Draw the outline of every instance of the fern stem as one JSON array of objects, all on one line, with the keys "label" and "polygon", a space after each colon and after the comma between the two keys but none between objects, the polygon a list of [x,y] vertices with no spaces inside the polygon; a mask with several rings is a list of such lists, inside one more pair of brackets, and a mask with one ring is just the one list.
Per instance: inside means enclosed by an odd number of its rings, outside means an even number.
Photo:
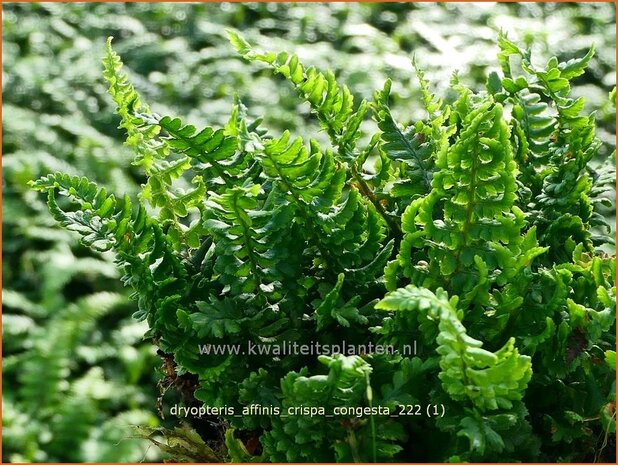
[{"label": "fern stem", "polygon": [[362,463],[362,462],[358,449],[358,441],[354,432],[350,427],[348,430],[349,431],[348,436],[348,443],[355,463]]},{"label": "fern stem", "polygon": [[[372,444],[372,458],[374,463],[377,463],[377,457],[376,434],[375,417],[371,414],[370,419],[371,434]],[[372,409],[373,405],[373,392],[371,387],[370,378],[368,370],[365,374],[366,384],[367,384],[366,391],[366,395],[368,402],[370,408]]]},{"label": "fern stem", "polygon": [[378,212],[385,220],[390,230],[395,234],[397,239],[401,239],[403,233],[400,224],[396,222],[390,217],[374,194],[371,189],[359,173],[355,167],[353,167],[353,177],[360,189],[360,191],[366,198],[370,200]]}]

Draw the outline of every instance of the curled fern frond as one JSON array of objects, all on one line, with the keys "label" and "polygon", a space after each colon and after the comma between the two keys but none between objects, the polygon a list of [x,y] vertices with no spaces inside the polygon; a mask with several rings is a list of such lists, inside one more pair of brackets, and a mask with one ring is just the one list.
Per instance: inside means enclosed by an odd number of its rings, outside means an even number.
[{"label": "curled fern frond", "polygon": [[[277,215],[277,211],[260,210],[256,197],[260,191],[260,184],[246,187],[236,187],[228,190],[221,195],[212,196],[207,203],[209,215],[204,224],[207,231],[217,239],[215,253],[217,255],[214,270],[220,274],[220,281],[234,294],[255,292],[260,285],[265,292],[268,286],[281,286],[271,274],[274,270],[273,262],[268,253],[268,245],[279,233],[278,229],[285,226],[285,216]],[[284,209],[288,207],[284,204],[278,208]]]},{"label": "curled fern frond", "polygon": [[311,141],[309,152],[299,137],[290,142],[290,134],[287,130],[280,138],[265,142],[264,154],[261,161],[265,176],[276,179],[282,184],[282,189],[288,192],[296,201],[301,202],[317,211],[327,211],[339,201],[345,181],[345,171],[342,166],[338,164],[330,151],[321,152],[317,142]]},{"label": "curled fern frond", "polygon": [[[502,118],[502,106],[488,100],[475,105],[467,101],[460,103],[460,111],[463,126],[454,145],[441,152],[436,163],[440,171],[434,175],[431,194],[412,202],[402,217],[402,224],[405,234],[399,257],[405,273],[411,279],[416,273],[408,264],[418,248],[428,247],[429,268],[420,275],[430,274],[433,280],[447,279],[450,283],[449,287],[454,293],[468,292],[477,284],[479,263],[486,263],[491,268],[509,269],[503,251],[519,242],[519,232],[523,226],[523,215],[514,205],[517,195],[515,178],[517,170],[510,146],[508,128]],[[424,278],[419,276],[415,278],[420,285]]]},{"label": "curled fern frond", "polygon": [[455,400],[468,402],[481,411],[487,411],[513,408],[513,401],[521,400],[532,374],[530,357],[521,355],[514,346],[515,338],[510,338],[504,346],[496,352],[490,352],[481,348],[482,342],[474,339],[467,335],[456,307],[457,297],[449,299],[447,293],[440,288],[434,293],[429,290],[410,285],[388,294],[375,308],[386,310],[423,312],[426,318],[437,320],[439,331],[436,340],[438,346],[436,350],[440,355],[440,377],[444,389]]},{"label": "curled fern frond", "polygon": [[[150,323],[156,328],[159,322],[172,333],[179,331],[169,317],[169,302],[178,300],[187,275],[186,270],[172,250],[172,246],[157,223],[147,213],[142,205],[138,205],[137,211],[133,213],[133,207],[129,197],[125,196],[122,206],[118,205],[114,196],[107,194],[106,190],[83,178],[56,172],[31,183],[32,187],[41,191],[47,191],[49,208],[56,220],[69,229],[79,233],[84,243],[96,250],[103,251],[113,249],[118,255],[118,263],[124,274],[123,281],[135,289],[133,297],[138,300],[139,311],[135,316],[139,319],[149,318]],[[57,192],[79,206],[79,210],[74,212],[61,209],[56,200]]]},{"label": "curled fern frond", "polygon": [[[230,177],[238,173],[238,167],[246,165],[241,153],[237,152],[238,144],[238,137],[225,135],[224,129],[213,130],[209,126],[198,132],[193,125],[184,125],[180,119],[167,116],[159,119],[157,123],[168,135],[165,140],[173,150],[185,154],[196,161],[194,165],[199,171],[204,173],[204,180],[213,186],[220,182],[230,186]],[[214,176],[207,176],[211,171]]]}]

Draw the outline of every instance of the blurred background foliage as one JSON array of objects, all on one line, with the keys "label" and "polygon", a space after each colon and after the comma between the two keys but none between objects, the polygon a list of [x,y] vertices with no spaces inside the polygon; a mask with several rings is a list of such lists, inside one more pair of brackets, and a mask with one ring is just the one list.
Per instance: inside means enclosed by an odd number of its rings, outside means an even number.
[{"label": "blurred background foliage", "polygon": [[305,64],[333,70],[339,81],[347,84],[358,98],[368,98],[389,76],[394,80],[393,112],[405,124],[423,115],[411,60],[413,54],[436,90],[444,89],[455,69],[465,83],[482,90],[487,72],[497,67],[497,31],[502,29],[520,43],[531,44],[539,63],[555,53],[561,60],[583,55],[593,42],[598,50],[587,74],[577,80],[574,93],[585,96],[590,108],[598,108],[599,136],[606,144],[598,163],[609,157],[615,148],[615,113],[607,97],[615,82],[615,3],[456,3],[319,3],[305,4],[283,3],[40,3],[3,3],[3,147],[3,319],[3,462],[158,461],[158,452],[137,439],[130,439],[132,425],[156,426],[163,422],[156,413],[157,379],[162,376],[153,346],[141,339],[145,328],[130,318],[135,308],[119,281],[111,256],[90,254],[71,233],[56,228],[41,197],[26,186],[27,181],[54,170],[87,176],[113,191],[137,191],[143,175],[133,166],[100,71],[105,38],[114,35],[114,48],[122,56],[134,84],[157,113],[181,115],[196,126],[225,124],[236,93],[247,106],[252,116],[262,116],[273,133],[301,128],[304,134],[311,130],[319,141],[326,139],[291,89],[258,65],[243,63],[226,40],[225,27],[238,28],[249,41],[267,50],[296,52]]}]

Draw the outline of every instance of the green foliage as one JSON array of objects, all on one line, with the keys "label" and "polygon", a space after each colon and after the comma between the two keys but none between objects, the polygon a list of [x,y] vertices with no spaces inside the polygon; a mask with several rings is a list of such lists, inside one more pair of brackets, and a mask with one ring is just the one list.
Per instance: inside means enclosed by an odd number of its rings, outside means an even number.
[{"label": "green foliage", "polygon": [[[612,459],[614,391],[612,366],[614,261],[601,252],[611,251],[604,217],[613,215],[613,125],[616,111],[607,98],[614,76],[614,4],[500,4],[472,9],[454,4],[317,4],[309,9],[297,4],[51,4],[5,5],[3,11],[4,128],[3,132],[4,328],[4,460],[93,461],[141,460],[144,449],[125,439],[125,425],[152,423],[149,350],[135,347],[144,328],[125,319],[134,309],[122,301],[109,254],[90,253],[46,216],[44,202],[27,189],[26,181],[50,172],[66,172],[72,177],[49,179],[45,187],[81,185],[83,203],[74,207],[59,198],[57,213],[99,248],[113,248],[129,284],[141,290],[139,316],[146,317],[160,344],[176,356],[179,370],[201,376],[199,395],[208,404],[296,405],[300,398],[322,403],[317,391],[282,391],[281,379],[301,373],[309,379],[326,374],[332,379],[311,386],[345,385],[332,368],[312,357],[199,356],[195,342],[246,342],[248,335],[273,344],[297,341],[346,342],[419,342],[420,356],[364,357],[375,404],[444,402],[448,413],[438,421],[416,417],[370,424],[370,418],[317,421],[307,447],[332,460],[549,460]],[[534,34],[537,64],[552,51],[564,62],[598,44],[588,72],[571,83],[576,97],[586,96],[585,112],[598,108],[596,136],[603,142],[583,171],[575,163],[559,171],[567,153],[549,147],[557,119],[536,80],[536,69],[525,76],[528,87],[507,96],[508,81],[496,73],[487,84],[496,106],[526,115],[508,120],[512,157],[517,165],[517,198],[498,217],[516,221],[519,233],[508,235],[512,244],[491,244],[481,250],[484,262],[464,268],[482,283],[462,295],[459,289],[471,279],[465,276],[453,286],[437,272],[431,236],[422,236],[406,258],[401,249],[412,240],[400,221],[409,204],[430,195],[440,147],[452,150],[468,110],[456,114],[447,79],[454,66],[476,91],[494,65],[494,28],[507,27],[529,43]],[[434,292],[440,286],[459,298],[458,311],[468,333],[495,354],[511,336],[520,352],[532,358],[533,375],[523,397],[507,412],[481,412],[466,399],[452,400],[439,379],[438,324],[416,311],[376,312],[372,306],[385,295],[383,266],[390,261],[386,275],[390,290],[417,282]],[[317,68],[334,66],[333,99],[349,86],[353,110],[390,76],[395,84],[368,106],[380,127],[372,139],[359,131],[340,148],[321,114],[336,119],[337,128],[349,127],[350,112],[330,112],[320,104],[297,105],[312,94],[266,77],[262,68],[243,64],[226,42],[224,27],[234,26],[263,47],[291,50]],[[201,454],[204,441],[224,458],[223,441],[232,461],[262,461],[264,451],[254,440],[273,432],[282,444],[295,444],[297,419],[286,419],[290,433],[275,426],[277,416],[234,419],[224,438],[200,429],[201,441],[189,430],[149,430],[181,446],[169,452],[180,458],[190,437],[188,460],[213,460]],[[98,77],[103,37],[115,35],[115,47],[130,65],[126,74],[161,115],[183,114],[202,131],[175,118],[152,114],[145,105],[133,113],[134,101],[108,99]],[[278,174],[265,149],[288,129],[288,145],[302,134],[300,154],[313,169],[304,171],[286,150],[271,156],[286,175]],[[354,406],[369,403],[351,358],[346,365],[354,392],[344,400]],[[122,107],[135,135],[124,148],[117,141],[129,128],[116,132],[112,109]],[[431,79],[417,87],[408,57],[413,49]],[[77,345],[60,336],[49,336],[57,348],[42,351],[44,335],[66,334],[78,326],[84,333]],[[34,373],[49,369],[54,395],[32,375],[17,378],[22,366]],[[102,312],[87,311],[86,299],[104,297],[116,303]],[[90,388],[106,382],[113,383],[115,395],[106,397]],[[324,185],[327,179],[337,179],[330,191],[306,191],[307,184]],[[96,320],[95,329],[80,322],[75,307]],[[205,140],[224,150],[214,157],[203,152]],[[430,218],[439,222],[447,211],[439,200]],[[85,175],[105,190],[93,208],[99,189],[79,180]],[[551,232],[543,215],[564,219]],[[575,152],[581,166],[587,146],[584,138]],[[42,394],[46,408],[27,414]],[[116,205],[113,219],[105,215],[104,202]],[[329,74],[316,71],[311,80],[319,85]],[[262,130],[257,114],[262,114],[273,136]],[[152,154],[148,173],[139,152]],[[230,105],[234,91],[248,105]],[[126,220],[128,234],[120,236],[118,221]],[[557,187],[542,197],[546,179]],[[135,150],[137,165],[129,166],[129,150]],[[567,192],[568,202],[561,204],[555,192]],[[309,111],[325,131],[316,133]],[[434,85],[447,105],[431,95]],[[451,44],[473,52],[457,54]],[[414,231],[425,231],[425,224],[414,223]],[[52,424],[53,437],[40,433]],[[46,366],[50,351],[59,358]],[[503,264],[514,277],[504,279]],[[511,50],[514,67],[520,52]],[[551,35],[542,31],[551,20]]]},{"label": "green foliage", "polygon": [[[3,236],[3,462],[65,462],[158,460],[159,454],[152,448],[149,452],[143,441],[128,439],[131,423],[157,426],[158,420],[152,408],[156,391],[143,389],[143,385],[156,383],[153,346],[141,338],[147,326],[130,319],[135,306],[127,303],[128,295],[118,280],[119,274],[108,254],[92,253],[77,241],[75,235],[59,229],[48,214],[44,200],[31,196],[27,180],[58,169],[79,176],[87,174],[112,192],[135,193],[138,187],[127,161],[127,152],[108,132],[105,121],[113,107],[104,107],[100,114],[95,101],[82,86],[100,75],[100,68],[84,66],[88,53],[67,47],[68,37],[60,41],[57,31],[19,13],[21,7],[15,6],[3,9],[3,41],[6,52],[2,70],[6,85],[3,103]],[[12,27],[16,12],[20,16],[18,30]],[[45,30],[45,39],[39,43],[41,31]]]},{"label": "green foliage", "polygon": [[[156,116],[141,103],[109,44],[104,68],[137,164],[143,164],[148,180],[137,205],[125,196],[122,202],[87,179],[60,173],[44,176],[31,185],[47,193],[51,215],[95,250],[113,250],[125,283],[133,287],[140,308],[136,316],[149,322],[149,335],[182,371],[198,376],[194,397],[204,405],[233,407],[236,413],[253,404],[279,409],[282,415],[222,415],[230,427],[224,438],[230,460],[315,461],[371,461],[410,460],[408,444],[430,431],[443,438],[441,448],[412,452],[429,461],[586,459],[603,453],[596,436],[616,434],[604,412],[614,400],[612,350],[615,344],[615,259],[600,251],[591,235],[594,188],[608,180],[592,174],[588,165],[603,145],[594,136],[595,118],[583,114],[583,100],[571,98],[569,80],[582,74],[592,55],[562,63],[552,57],[544,71],[531,67],[530,53],[500,35],[502,77],[493,72],[485,92],[475,93],[453,78],[451,84],[458,97],[449,104],[433,95],[422,71],[418,73],[427,118],[405,128],[394,121],[389,105],[390,81],[375,96],[372,106],[362,102],[355,113],[350,90],[335,83],[334,75],[303,66],[295,55],[258,53],[239,35],[230,31],[230,41],[246,59],[266,62],[291,82],[329,136],[331,149],[284,132],[275,137],[247,120],[245,107],[238,101],[225,128],[199,130],[177,118]],[[274,349],[284,344],[387,344],[398,349],[394,355],[273,356],[268,353],[203,353],[212,343],[244,347],[248,341]],[[395,413],[402,405],[424,404],[444,407],[444,415],[431,419],[367,415],[328,419],[321,415],[293,414],[295,408],[388,407]],[[357,146],[363,137],[360,124],[369,106],[379,129],[363,149]],[[185,199],[174,191],[173,179],[191,175],[200,192]],[[261,453],[242,441],[234,431],[259,437]],[[538,89],[557,106],[554,114],[532,94]],[[402,345],[419,341],[423,357],[404,353]],[[377,154],[375,176],[363,174],[370,153]],[[524,76],[513,77],[512,57],[520,58]],[[168,155],[182,162],[152,170]],[[153,177],[162,200],[152,202]],[[194,455],[168,449],[183,460]],[[181,222],[191,207],[191,226]],[[59,204],[59,196],[74,205]],[[147,199],[156,210],[145,209]]]},{"label": "green foliage", "polygon": [[[25,314],[10,313],[3,317],[5,328],[3,335],[7,352],[4,359],[5,375],[5,387],[18,385],[18,389],[6,389],[2,400],[5,408],[3,428],[11,460],[29,461],[58,460],[123,460],[131,456],[137,460],[144,456],[145,449],[139,440],[125,440],[130,433],[128,427],[131,423],[156,424],[156,416],[146,408],[139,384],[144,380],[152,379],[152,356],[148,347],[134,347],[145,329],[139,324],[129,323],[123,331],[111,331],[100,326],[102,321],[126,311],[126,297],[118,293],[102,292],[89,294],[64,307],[58,308],[45,325],[34,324],[42,318],[33,302],[26,302],[20,294],[8,291],[3,294],[7,308],[22,310]],[[57,255],[48,273],[59,264]],[[112,446],[121,439],[125,439],[121,448]],[[34,347],[24,347],[26,339]],[[92,424],[100,424],[102,429],[93,428]],[[108,431],[102,438],[98,436],[101,431]],[[61,269],[57,268],[52,272],[62,274]],[[91,443],[96,444],[96,451],[92,449]],[[44,428],[46,432],[44,436],[39,435]],[[97,266],[110,266],[106,262]],[[68,277],[57,277],[60,281]]]},{"label": "green foliage", "polygon": [[413,310],[427,313],[421,317],[430,320],[437,320],[439,332],[436,338],[438,345],[436,351],[440,356],[441,378],[444,390],[455,400],[469,400],[475,408],[482,412],[489,410],[510,409],[513,405],[512,400],[522,400],[523,393],[532,374],[530,357],[520,355],[514,347],[515,338],[510,338],[504,346],[495,353],[482,349],[482,342],[469,337],[458,316],[456,307],[457,297],[450,301],[443,289],[439,288],[434,295],[430,290],[409,285],[391,293],[378,303],[375,308],[387,310]]},{"label": "green foliage", "polygon": [[228,31],[231,43],[242,56],[251,61],[257,60],[269,64],[275,72],[280,74],[293,84],[299,96],[309,103],[321,126],[327,133],[334,146],[336,146],[341,159],[350,161],[354,159],[353,152],[356,140],[360,135],[358,130],[367,110],[367,104],[363,100],[355,110],[353,97],[348,87],[338,85],[334,74],[331,70],[325,74],[321,73],[314,67],[305,68],[296,55],[289,55],[285,52],[277,54],[273,53],[266,54],[255,52],[245,40],[233,31]]},{"label": "green foliage", "polygon": [[[500,39],[502,68],[507,76],[503,81],[503,91],[495,95],[501,100],[505,99],[513,103],[515,115],[525,122],[514,129],[516,151],[523,155],[529,166],[521,180],[523,185],[529,186],[524,199],[532,203],[541,244],[551,246],[550,255],[555,260],[569,259],[568,254],[557,255],[565,238],[576,237],[575,242],[583,242],[588,249],[607,242],[613,243],[610,233],[612,229],[606,229],[603,235],[592,238],[590,228],[599,224],[598,215],[593,216],[593,203],[600,203],[601,185],[592,193],[592,179],[601,176],[588,165],[599,151],[600,141],[595,138],[595,117],[582,115],[585,98],[571,98],[570,80],[581,75],[594,54],[594,47],[582,58],[561,63],[552,58],[542,70],[532,65],[529,52],[521,49],[502,35]],[[518,57],[523,74],[516,77],[509,62]],[[549,107],[540,101],[539,91],[546,98],[550,98],[555,104],[555,114],[550,113]],[[531,158],[527,161],[529,147]]]},{"label": "green foliage", "polygon": [[[392,85],[391,81],[387,80],[383,90],[375,92],[374,99],[373,113],[381,133],[381,152],[395,163],[400,173],[390,192],[391,196],[397,199],[405,207],[411,199],[429,193],[434,167],[434,161],[431,155],[432,149],[426,139],[428,126],[421,122],[416,126],[409,126],[404,132],[392,116],[389,105],[389,99]],[[382,158],[382,165],[387,166],[386,162]]]}]

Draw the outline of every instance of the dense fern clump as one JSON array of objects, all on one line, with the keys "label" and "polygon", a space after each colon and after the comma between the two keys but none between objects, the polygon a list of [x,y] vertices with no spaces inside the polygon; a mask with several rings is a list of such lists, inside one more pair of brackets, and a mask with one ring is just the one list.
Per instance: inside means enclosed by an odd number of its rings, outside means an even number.
[{"label": "dense fern clump", "polygon": [[[499,36],[501,74],[490,73],[486,91],[476,93],[452,78],[452,98],[436,98],[422,72],[417,72],[427,117],[405,127],[396,122],[389,107],[390,81],[369,101],[356,102],[346,85],[337,84],[334,74],[303,65],[295,54],[258,52],[237,33],[229,32],[231,43],[245,60],[261,62],[288,81],[307,104],[330,140],[330,147],[288,132],[273,135],[249,117],[239,100],[223,128],[195,128],[176,117],[156,114],[141,99],[108,41],[104,74],[129,144],[147,178],[138,199],[118,199],[87,179],[56,172],[33,182],[33,188],[47,192],[51,215],[95,250],[114,250],[125,283],[133,288],[140,308],[135,316],[149,323],[148,335],[173,362],[178,375],[193,375],[186,405],[227,408],[217,419],[226,430],[225,439],[198,437],[185,427],[174,432],[192,438],[193,455],[183,449],[182,458],[245,461],[574,461],[607,458],[609,438],[615,436],[615,257],[603,252],[614,243],[607,234],[592,233],[607,225],[596,209],[614,189],[609,172],[612,160],[598,173],[589,163],[602,146],[595,136],[595,114],[584,114],[584,99],[571,97],[569,81],[583,73],[594,52],[563,63],[553,57],[543,68],[533,64],[530,52]],[[394,354],[377,351],[315,354],[273,352],[284,346],[312,347],[316,345],[393,346]],[[370,137],[361,128],[371,112],[379,130]],[[211,351],[214,346],[241,347],[239,353]],[[192,181],[190,191],[175,187],[181,176]],[[260,344],[271,352],[247,352],[247,343]],[[270,410],[267,415],[248,410],[253,404]],[[357,409],[337,415],[338,407]]]}]

